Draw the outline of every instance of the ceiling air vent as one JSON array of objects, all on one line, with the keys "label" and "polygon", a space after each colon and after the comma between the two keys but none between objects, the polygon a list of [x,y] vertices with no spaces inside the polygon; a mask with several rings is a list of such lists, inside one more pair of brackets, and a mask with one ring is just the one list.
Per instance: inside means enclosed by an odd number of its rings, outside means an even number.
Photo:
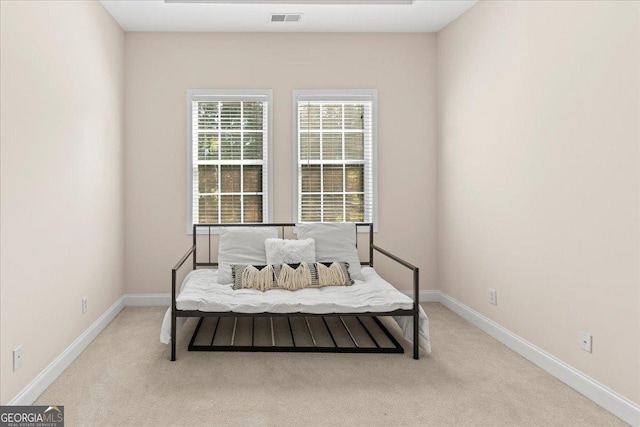
[{"label": "ceiling air vent", "polygon": [[270,22],[297,22],[301,20],[302,14],[292,14],[276,13],[272,13],[270,16]]}]

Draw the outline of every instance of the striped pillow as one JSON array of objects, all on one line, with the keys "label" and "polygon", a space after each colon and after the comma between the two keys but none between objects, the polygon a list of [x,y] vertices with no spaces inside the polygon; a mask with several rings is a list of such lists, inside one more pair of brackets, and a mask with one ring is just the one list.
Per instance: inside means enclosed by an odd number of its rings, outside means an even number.
[{"label": "striped pillow", "polygon": [[295,290],[306,288],[316,288],[328,286],[348,286],[354,283],[348,271],[349,264],[344,262],[304,263],[297,264],[265,265],[252,266],[248,265],[232,265],[233,281],[233,289],[257,289],[263,291],[272,289]]}]

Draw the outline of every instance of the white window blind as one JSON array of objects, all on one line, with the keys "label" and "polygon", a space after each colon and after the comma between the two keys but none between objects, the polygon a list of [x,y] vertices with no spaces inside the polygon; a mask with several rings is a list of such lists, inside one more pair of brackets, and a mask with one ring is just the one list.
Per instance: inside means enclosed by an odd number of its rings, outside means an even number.
[{"label": "white window blind", "polygon": [[190,221],[189,228],[195,223],[260,223],[270,221],[269,160],[270,91],[247,93],[243,91],[189,91],[190,123]]},{"label": "white window blind", "polygon": [[297,91],[294,95],[297,108],[297,184],[297,198],[296,217],[298,222],[375,222],[376,205],[375,164],[375,91],[353,91],[337,92]]}]

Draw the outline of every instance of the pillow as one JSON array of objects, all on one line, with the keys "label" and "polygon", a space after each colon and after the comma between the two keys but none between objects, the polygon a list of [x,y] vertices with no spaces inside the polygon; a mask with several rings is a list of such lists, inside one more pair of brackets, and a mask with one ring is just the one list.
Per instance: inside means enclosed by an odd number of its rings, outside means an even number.
[{"label": "pillow", "polygon": [[305,262],[306,263],[316,263],[315,241],[311,238],[302,240],[288,240],[276,238],[265,239],[266,260],[267,264],[288,264]]},{"label": "pillow", "polygon": [[234,290],[249,288],[265,291],[274,287],[276,283],[275,280],[276,279],[273,266],[269,265],[232,265],[233,285]]},{"label": "pillow", "polygon": [[311,284],[307,287],[343,286],[349,286],[354,283],[348,271],[349,263],[333,261],[335,262],[319,263],[312,264],[311,273]]},{"label": "pillow", "polygon": [[316,258],[317,262],[331,262],[337,260],[344,261],[349,264],[349,271],[351,278],[355,279],[364,280],[364,276],[361,273],[361,267],[356,245],[356,227],[354,223],[305,223],[296,225],[298,239],[312,238],[315,240]]},{"label": "pillow", "polygon": [[271,227],[223,227],[220,232],[218,262],[218,283],[223,284],[229,284],[233,283],[231,264],[258,265],[263,265],[267,264],[266,259],[265,247],[264,243],[267,238],[274,238],[278,236],[278,229]]},{"label": "pillow", "polygon": [[255,289],[263,291],[272,289],[295,290],[306,288],[316,288],[328,286],[350,286],[353,282],[349,275],[347,263],[342,262],[320,263],[314,263],[308,264],[303,262],[295,264],[269,265],[232,265],[234,290],[245,289]]}]

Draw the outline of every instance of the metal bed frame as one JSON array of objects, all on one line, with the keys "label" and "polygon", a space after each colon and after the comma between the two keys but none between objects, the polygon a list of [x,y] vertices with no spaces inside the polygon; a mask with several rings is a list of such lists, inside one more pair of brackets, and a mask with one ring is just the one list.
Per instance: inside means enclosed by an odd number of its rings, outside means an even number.
[{"label": "metal bed frame", "polygon": [[[176,283],[177,273],[191,256],[193,270],[202,267],[217,267],[219,262],[211,260],[211,239],[212,229],[226,227],[281,227],[283,239],[285,235],[285,228],[295,227],[296,223],[267,223],[263,224],[193,224],[193,244],[172,269],[171,338],[171,361],[176,361],[176,323],[178,317],[191,317],[200,318],[188,347],[188,351],[234,351],[257,352],[316,352],[339,353],[404,353],[404,349],[378,318],[378,316],[413,316],[413,359],[419,359],[419,268],[374,244],[373,223],[356,223],[356,233],[359,228],[367,227],[369,237],[369,260],[360,264],[373,267],[374,252],[378,252],[412,271],[413,275],[413,307],[409,309],[400,309],[387,312],[343,313],[316,314],[299,312],[293,313],[269,313],[207,312],[195,310],[179,310],[176,306]],[[255,345],[256,318],[268,318],[271,332],[271,345]],[[285,331],[288,327],[292,345],[276,345],[273,318],[286,318]],[[233,329],[230,345],[214,344],[220,324],[228,318],[233,318]],[[236,345],[237,325],[245,318],[251,318],[251,345]],[[309,337],[312,345],[302,345],[299,333],[297,344],[291,320],[303,317],[308,330],[307,343]],[[199,229],[207,229],[208,254],[206,263],[197,261]],[[321,333],[316,329],[315,335],[308,319],[320,318],[323,322],[315,321],[330,338],[330,345],[320,345],[315,338]],[[348,319],[354,327],[362,328],[366,335],[369,346],[357,341],[344,319]],[[202,335],[203,326],[210,318],[215,318],[215,327],[211,339]],[[338,334],[346,332],[349,338],[346,345],[339,344]],[[204,339],[208,344],[197,344]],[[364,324],[369,323],[371,330]],[[389,340],[385,346],[384,340]],[[337,317],[339,322],[333,321]]]}]

